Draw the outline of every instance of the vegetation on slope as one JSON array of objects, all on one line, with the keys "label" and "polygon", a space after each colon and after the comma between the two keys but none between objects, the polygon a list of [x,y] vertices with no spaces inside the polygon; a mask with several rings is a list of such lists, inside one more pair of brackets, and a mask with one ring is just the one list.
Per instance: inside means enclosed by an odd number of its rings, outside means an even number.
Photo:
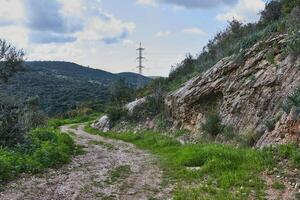
[{"label": "vegetation on slope", "polygon": [[156,132],[148,131],[137,133],[128,132],[120,134],[111,132],[103,133],[88,126],[84,130],[93,134],[98,134],[102,136],[121,140],[135,144],[138,148],[149,150],[160,157],[162,167],[165,171],[165,177],[177,184],[174,195],[174,199],[221,199],[248,199],[251,197],[255,199],[264,199],[266,186],[260,174],[265,170],[272,169],[277,166],[278,160],[287,159],[287,166],[300,167],[300,152],[298,146],[293,144],[267,148],[262,150],[256,150],[248,148],[236,148],[232,146],[219,144],[203,143],[182,145],[176,139],[164,136]]},{"label": "vegetation on slope", "polygon": [[74,144],[73,139],[69,135],[62,133],[57,129],[50,127],[40,128],[34,129],[28,132],[25,137],[25,142],[21,143],[16,146],[8,148],[9,147],[0,147],[0,184],[19,175],[21,173],[34,173],[41,172],[43,169],[51,167],[56,167],[62,164],[69,162],[77,147]]},{"label": "vegetation on slope", "polygon": [[114,74],[100,70],[93,69],[72,63],[64,62],[48,62],[26,62],[25,71],[17,74],[13,77],[5,84],[0,84],[0,93],[6,94],[8,96],[13,96],[19,104],[21,104],[31,97],[38,97],[40,100],[40,109],[50,116],[54,116],[75,108],[81,103],[90,102],[90,104],[102,103],[103,104],[107,103],[110,99],[110,87],[116,82],[122,79],[131,87],[136,88],[138,79],[140,79],[142,84],[146,84],[151,80],[149,78],[132,73],[118,74]]}]

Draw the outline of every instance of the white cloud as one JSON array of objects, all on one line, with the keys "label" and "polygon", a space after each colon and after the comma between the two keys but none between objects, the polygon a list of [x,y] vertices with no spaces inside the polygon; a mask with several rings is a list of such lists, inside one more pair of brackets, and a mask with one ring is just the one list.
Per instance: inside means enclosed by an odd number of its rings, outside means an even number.
[{"label": "white cloud", "polygon": [[154,0],[137,0],[137,4],[146,5],[155,6],[156,5],[156,1]]},{"label": "white cloud", "polygon": [[169,31],[160,31],[156,33],[155,36],[158,37],[166,37],[170,35],[172,33]]},{"label": "white cloud", "polygon": [[10,24],[23,21],[25,14],[24,8],[22,2],[22,0],[3,0],[1,1],[0,14],[0,24]]},{"label": "white cloud", "polygon": [[206,35],[205,31],[202,30],[202,29],[195,27],[191,27],[193,28],[188,28],[183,30],[182,32],[185,33],[189,34],[202,35]]},{"label": "white cloud", "polygon": [[238,19],[236,20],[251,22],[255,21],[259,19],[259,12],[264,9],[265,4],[263,0],[250,0],[252,1],[246,0],[239,0],[238,4],[236,6],[228,8],[222,13],[219,14],[215,17],[220,21],[229,21],[233,19]]}]

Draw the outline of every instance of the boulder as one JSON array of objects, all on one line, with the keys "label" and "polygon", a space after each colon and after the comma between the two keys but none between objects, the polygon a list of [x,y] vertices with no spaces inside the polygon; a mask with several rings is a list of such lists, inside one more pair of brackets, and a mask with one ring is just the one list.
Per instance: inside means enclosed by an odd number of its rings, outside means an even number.
[{"label": "boulder", "polygon": [[127,109],[129,113],[130,114],[131,114],[135,111],[133,110],[138,107],[143,105],[146,101],[146,97],[142,98],[141,98],[131,102],[125,105],[125,109]]},{"label": "boulder", "polygon": [[110,129],[110,121],[108,116],[106,115],[102,116],[98,121],[94,122],[91,126],[92,127],[99,130],[104,132],[108,132]]}]

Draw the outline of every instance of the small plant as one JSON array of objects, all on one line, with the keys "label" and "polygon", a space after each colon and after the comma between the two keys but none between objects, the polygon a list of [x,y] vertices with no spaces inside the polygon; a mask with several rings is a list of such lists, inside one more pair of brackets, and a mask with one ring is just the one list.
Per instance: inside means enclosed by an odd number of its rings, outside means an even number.
[{"label": "small plant", "polygon": [[289,113],[291,110],[293,106],[295,108],[297,113],[298,113],[299,116],[300,112],[300,88],[299,88],[297,89],[289,96],[288,97],[283,103],[282,106],[282,110],[283,108],[284,112]]},{"label": "small plant", "polygon": [[206,116],[206,120],[205,122],[201,124],[201,128],[204,133],[209,135],[213,137],[215,137],[222,132],[223,126],[221,122],[221,118],[218,112],[214,111],[213,111]]},{"label": "small plant", "polygon": [[249,128],[244,131],[244,132],[240,134],[238,140],[241,145],[245,146],[250,147],[254,145],[255,145],[255,144],[261,136],[260,134],[253,129],[251,128]]},{"label": "small plant", "polygon": [[300,53],[300,32],[298,31],[294,31],[296,32],[291,33],[288,39],[287,47],[288,53],[295,55],[299,55]]},{"label": "small plant", "polygon": [[270,132],[274,130],[275,129],[276,121],[275,119],[270,119],[272,120],[268,120],[265,124],[267,128],[268,131]]},{"label": "small plant", "polygon": [[274,65],[275,63],[275,55],[274,50],[272,50],[268,51],[268,53],[266,55],[266,60],[270,63]]},{"label": "small plant", "polygon": [[120,120],[124,117],[127,116],[127,111],[123,106],[118,104],[113,104],[115,105],[112,105],[108,108],[106,112],[109,118],[112,123],[113,124]]},{"label": "small plant", "polygon": [[272,184],[272,188],[279,190],[284,190],[285,189],[285,185],[282,183],[278,181],[277,181]]}]

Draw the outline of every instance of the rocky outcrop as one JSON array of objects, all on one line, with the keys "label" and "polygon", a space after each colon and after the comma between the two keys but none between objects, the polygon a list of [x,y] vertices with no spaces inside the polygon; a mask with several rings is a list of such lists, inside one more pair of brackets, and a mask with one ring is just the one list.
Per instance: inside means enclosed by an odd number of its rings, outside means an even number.
[{"label": "rocky outcrop", "polygon": [[109,131],[111,127],[110,126],[110,121],[108,116],[106,115],[102,116],[98,121],[95,122],[90,126],[96,129],[100,130],[104,132],[108,132]]},{"label": "rocky outcrop", "polygon": [[[178,90],[168,95],[166,102],[170,110],[175,125],[192,131],[197,132],[201,123],[205,120],[207,114],[212,108],[218,110],[225,124],[231,124],[240,132],[245,129],[250,127],[263,134],[267,131],[266,123],[281,112],[281,106],[286,97],[294,91],[300,84],[300,59],[285,55],[284,48],[286,44],[285,35],[281,35],[266,41],[258,43],[251,48],[244,51],[242,63],[235,55],[223,59],[219,62],[207,72],[192,79],[186,83]],[[274,141],[271,138],[269,142]]]},{"label": "rocky outcrop", "polygon": [[284,113],[276,124],[274,130],[270,131],[266,131],[262,137],[260,138],[256,144],[256,147],[260,147],[261,148],[267,146],[271,144],[284,144],[294,142],[300,143],[300,120],[298,116],[298,112],[296,112],[293,108],[289,114]]},{"label": "rocky outcrop", "polygon": [[142,98],[141,98],[131,102],[125,105],[125,109],[127,109],[129,113],[130,114],[131,114],[135,111],[133,110],[138,107],[143,105],[146,101],[146,97]]},{"label": "rocky outcrop", "polygon": [[[107,115],[103,115],[98,121],[95,122],[90,126],[101,131],[106,132],[110,131],[112,129],[110,128],[114,128],[113,130],[120,132],[124,132],[128,127],[125,122],[117,125],[115,125],[115,127],[111,127],[111,122],[108,116]],[[129,103],[124,106],[124,109],[126,109],[130,115],[134,113],[135,109],[143,105],[146,101],[146,97],[135,100]],[[144,126],[152,128],[153,125],[151,124],[153,123],[149,118],[149,120],[147,119]]]}]

